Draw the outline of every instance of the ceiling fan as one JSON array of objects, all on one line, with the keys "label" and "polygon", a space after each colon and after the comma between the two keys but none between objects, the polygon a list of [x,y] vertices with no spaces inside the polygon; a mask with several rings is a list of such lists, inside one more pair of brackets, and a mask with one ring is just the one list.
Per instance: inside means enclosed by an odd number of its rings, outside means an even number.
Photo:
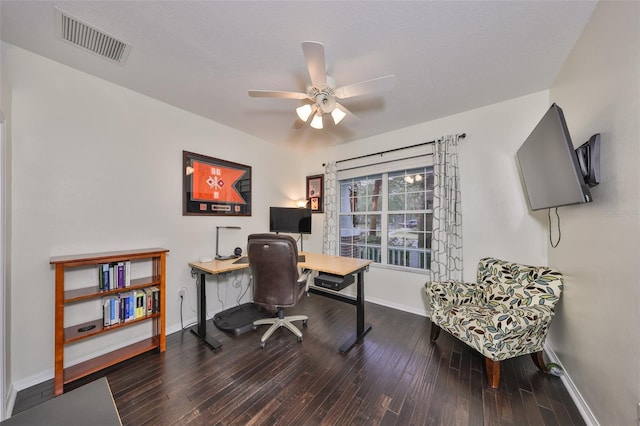
[{"label": "ceiling fan", "polygon": [[338,102],[338,100],[369,94],[375,92],[392,89],[395,83],[395,75],[389,75],[336,88],[336,82],[328,75],[323,44],[318,42],[310,41],[304,41],[302,45],[310,80],[306,93],[298,92],[263,90],[249,90],[249,97],[265,97],[304,100],[304,104],[295,109],[299,119],[293,127],[298,128],[309,121],[312,128],[323,129],[323,114],[330,114],[336,126],[347,115],[353,115],[350,111]]}]

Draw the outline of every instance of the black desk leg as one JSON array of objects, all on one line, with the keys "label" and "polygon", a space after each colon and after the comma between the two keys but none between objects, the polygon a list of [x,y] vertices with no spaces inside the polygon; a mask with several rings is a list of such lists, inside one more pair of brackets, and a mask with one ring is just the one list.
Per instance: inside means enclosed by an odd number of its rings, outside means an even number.
[{"label": "black desk leg", "polygon": [[362,270],[357,273],[357,290],[356,301],[357,317],[356,334],[352,336],[341,345],[339,349],[341,353],[347,353],[364,335],[370,331],[372,327],[371,324],[364,322],[364,271]]},{"label": "black desk leg", "polygon": [[200,272],[199,279],[196,277],[196,283],[198,287],[198,299],[197,303],[198,307],[198,324],[190,328],[190,331],[199,337],[215,350],[220,348],[222,345],[217,339],[207,334],[206,313],[206,289],[205,274]]}]

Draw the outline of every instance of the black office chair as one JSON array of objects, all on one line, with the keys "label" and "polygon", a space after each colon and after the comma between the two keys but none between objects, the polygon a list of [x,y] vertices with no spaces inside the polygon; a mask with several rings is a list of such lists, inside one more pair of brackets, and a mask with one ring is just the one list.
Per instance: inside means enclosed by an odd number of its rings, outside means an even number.
[{"label": "black office chair", "polygon": [[270,312],[277,313],[277,317],[257,320],[253,322],[254,331],[260,325],[271,324],[271,327],[261,336],[260,347],[264,348],[267,340],[278,328],[285,327],[296,335],[299,343],[303,340],[302,333],[292,322],[300,320],[305,328],[309,317],[302,315],[285,317],[284,308],[293,307],[305,292],[306,277],[301,278],[297,267],[298,253],[296,242],[293,238],[287,235],[271,234],[253,234],[248,236],[248,255],[253,281],[253,302]]}]

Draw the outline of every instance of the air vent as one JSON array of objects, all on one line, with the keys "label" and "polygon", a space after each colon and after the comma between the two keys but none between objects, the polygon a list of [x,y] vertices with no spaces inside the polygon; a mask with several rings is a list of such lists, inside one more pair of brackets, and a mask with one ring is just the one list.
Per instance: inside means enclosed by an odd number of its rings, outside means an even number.
[{"label": "air vent", "polygon": [[57,37],[76,46],[96,54],[110,61],[120,64],[124,63],[130,51],[131,47],[128,43],[124,42],[94,26],[88,24],[76,18],[61,10],[56,8],[56,15]]}]

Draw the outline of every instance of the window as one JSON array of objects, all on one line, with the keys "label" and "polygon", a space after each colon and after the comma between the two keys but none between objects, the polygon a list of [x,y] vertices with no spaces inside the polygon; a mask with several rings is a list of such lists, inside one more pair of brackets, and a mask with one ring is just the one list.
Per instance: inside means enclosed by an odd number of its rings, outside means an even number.
[{"label": "window", "polygon": [[433,169],[430,165],[363,176],[347,177],[340,176],[340,210],[339,215],[340,255],[368,259],[381,264],[425,270],[430,268],[432,225],[433,193]]}]

